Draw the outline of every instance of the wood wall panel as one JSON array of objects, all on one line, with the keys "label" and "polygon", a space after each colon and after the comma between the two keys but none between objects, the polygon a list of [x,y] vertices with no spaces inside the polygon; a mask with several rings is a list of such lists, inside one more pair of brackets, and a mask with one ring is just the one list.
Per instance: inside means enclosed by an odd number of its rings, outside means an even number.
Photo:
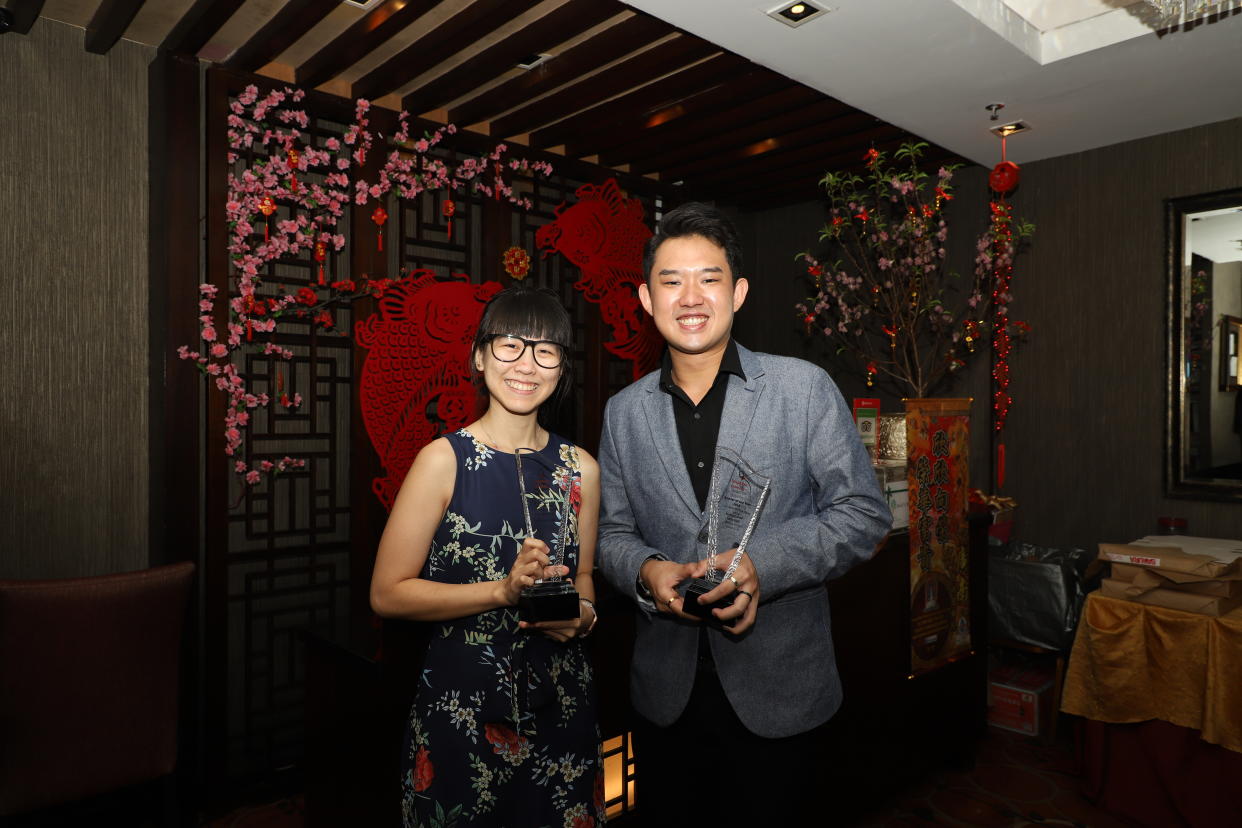
[{"label": "wood wall panel", "polygon": [[0,77],[6,79],[0,99],[0,204],[0,378],[0,434],[0,577],[63,577],[139,569],[148,564],[148,466],[147,443],[148,362],[147,253],[147,68],[155,50],[125,40],[104,57],[83,51],[83,30],[40,18],[27,36],[7,35],[0,45]]}]

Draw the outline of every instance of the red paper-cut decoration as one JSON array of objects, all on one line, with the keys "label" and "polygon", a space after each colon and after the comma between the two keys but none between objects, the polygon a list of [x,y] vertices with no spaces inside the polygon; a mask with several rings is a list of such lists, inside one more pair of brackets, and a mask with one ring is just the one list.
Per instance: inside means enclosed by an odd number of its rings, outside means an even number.
[{"label": "red paper-cut decoration", "polygon": [[269,195],[265,195],[259,200],[258,208],[265,218],[264,233],[264,238],[265,244],[269,239],[269,231],[267,219],[276,211],[277,206],[273,198]]},{"label": "red paper-cut decoration", "polygon": [[291,193],[298,193],[298,183],[296,177],[296,172],[299,166],[300,158],[300,154],[297,149],[290,147],[287,152],[287,163],[290,177],[289,188]]},{"label": "red paper-cut decoration", "polygon": [[644,245],[653,234],[643,221],[643,208],[640,200],[627,198],[620,190],[615,179],[609,179],[601,185],[583,185],[576,192],[578,203],[567,207],[564,203],[557,207],[555,220],[536,231],[536,244],[547,255],[553,250],[558,251],[582,271],[575,285],[587,300],[599,304],[603,321],[612,327],[613,341],[603,344],[609,352],[632,363],[632,376],[635,380],[657,367],[664,343],[651,318],[641,307],[637,294],[638,286],[643,283],[642,261]]},{"label": "red paper-cut decoration", "polygon": [[318,285],[322,287],[325,283],[324,263],[327,253],[327,246],[325,242],[321,240],[315,242],[313,250],[314,259],[318,264]]},{"label": "red paper-cut decoration", "polygon": [[389,216],[383,206],[377,206],[371,216],[372,221],[376,224],[378,229],[377,244],[377,251],[383,252],[383,228]]},{"label": "red paper-cut decoration", "polygon": [[478,395],[470,375],[470,347],[485,304],[502,286],[492,281],[477,286],[466,281],[440,281],[430,270],[418,270],[386,289],[379,301],[379,312],[356,324],[355,342],[369,351],[363,364],[359,384],[360,405],[367,434],[384,467],[385,475],[372,480],[372,489],[388,511],[417,452],[436,437],[464,426],[478,413]]},{"label": "red paper-cut decoration", "polygon": [[453,217],[456,211],[456,204],[452,199],[446,198],[442,203],[441,207],[442,215],[447,219],[447,240],[451,241],[453,233]]}]

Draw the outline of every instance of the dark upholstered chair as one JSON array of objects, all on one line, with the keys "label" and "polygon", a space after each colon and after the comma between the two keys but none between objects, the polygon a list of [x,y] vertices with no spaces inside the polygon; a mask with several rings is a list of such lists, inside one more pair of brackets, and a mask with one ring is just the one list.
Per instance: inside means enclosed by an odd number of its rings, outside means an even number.
[{"label": "dark upholstered chair", "polygon": [[0,822],[13,824],[54,807],[165,779],[165,809],[175,811],[169,800],[177,751],[180,647],[194,564],[183,563],[135,572],[83,578],[23,581],[0,580]]}]

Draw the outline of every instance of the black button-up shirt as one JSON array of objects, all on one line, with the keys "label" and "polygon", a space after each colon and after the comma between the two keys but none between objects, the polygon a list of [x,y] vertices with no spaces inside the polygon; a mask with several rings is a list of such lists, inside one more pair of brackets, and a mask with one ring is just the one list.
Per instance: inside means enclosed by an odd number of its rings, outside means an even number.
[{"label": "black button-up shirt", "polygon": [[730,339],[723,354],[718,373],[711,388],[696,406],[673,380],[671,357],[666,349],[663,359],[660,378],[660,388],[672,397],[674,417],[684,460],[700,509],[705,507],[728,383],[728,374],[734,374],[746,380],[734,340]]}]

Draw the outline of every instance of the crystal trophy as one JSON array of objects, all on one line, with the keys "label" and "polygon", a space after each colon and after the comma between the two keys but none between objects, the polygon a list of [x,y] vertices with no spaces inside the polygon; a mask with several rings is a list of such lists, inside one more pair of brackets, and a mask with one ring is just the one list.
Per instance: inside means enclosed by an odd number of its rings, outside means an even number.
[{"label": "crystal trophy", "polygon": [[[537,580],[533,585],[522,590],[519,596],[518,606],[520,619],[531,623],[577,619],[581,612],[579,595],[572,583],[559,574],[551,578]],[[556,520],[550,521],[551,527],[543,529],[550,552],[550,565],[557,567],[563,565],[565,549],[568,541],[571,512],[568,491],[561,500],[562,508]],[[538,537],[532,519],[522,458],[524,452],[532,459],[537,456],[531,448],[517,448],[514,455],[525,528],[525,537]]]},{"label": "crystal trophy", "polygon": [[[770,492],[771,479],[756,472],[730,449],[722,448],[717,452],[711,475],[706,506],[707,519],[706,534],[708,569],[705,577],[687,580],[677,587],[683,598],[682,608],[684,612],[729,627],[737,621],[722,622],[712,614],[712,609],[723,609],[732,605],[737,595],[736,591],[710,604],[700,604],[698,598],[714,589],[736,571]],[[716,566],[722,532],[727,541],[725,548],[737,548],[733,558],[723,572]],[[721,477],[727,478],[723,487],[718,485]]]}]

